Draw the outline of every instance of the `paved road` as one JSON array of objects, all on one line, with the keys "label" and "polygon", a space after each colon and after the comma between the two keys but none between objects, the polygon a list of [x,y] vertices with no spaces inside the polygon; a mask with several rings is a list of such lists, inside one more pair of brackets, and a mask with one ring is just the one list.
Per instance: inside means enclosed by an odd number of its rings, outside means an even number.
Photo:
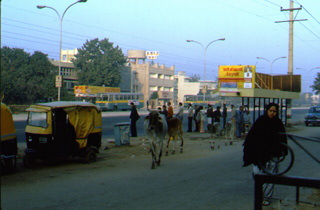
[{"label": "paved road", "polygon": [[[150,169],[151,159],[148,155],[135,158],[126,158],[115,160],[113,156],[109,156],[105,159],[89,165],[78,163],[71,163],[49,167],[40,168],[36,170],[28,170],[9,176],[1,177],[1,204],[3,209],[185,209],[253,209],[253,181],[251,175],[251,167],[242,168],[242,141],[235,142],[233,146],[223,146],[218,150],[212,150],[207,146],[208,142],[201,140],[196,141],[200,149],[196,154],[186,148],[185,153],[163,158],[163,164],[155,170]],[[320,166],[313,161],[300,150],[290,143],[295,148],[296,162],[293,168],[287,175],[305,176],[320,178]],[[319,136],[319,127],[306,127],[302,125],[297,125],[287,131],[290,133],[307,136]],[[294,198],[295,188],[277,186],[274,196],[280,198]],[[320,143],[307,143],[306,145],[320,157]],[[116,149],[130,151],[130,147],[121,147]]]}]

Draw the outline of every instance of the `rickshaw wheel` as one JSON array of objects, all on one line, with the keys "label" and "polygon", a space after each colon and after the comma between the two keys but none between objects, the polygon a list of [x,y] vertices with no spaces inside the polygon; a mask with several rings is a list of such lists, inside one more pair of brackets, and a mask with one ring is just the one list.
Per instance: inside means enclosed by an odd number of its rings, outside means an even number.
[{"label": "rickshaw wheel", "polygon": [[85,163],[89,163],[96,162],[97,160],[97,152],[95,148],[93,147],[89,147],[86,152],[85,155]]},{"label": "rickshaw wheel", "polygon": [[36,159],[35,155],[27,154],[25,154],[23,158],[23,163],[26,168],[34,168],[36,165]]}]

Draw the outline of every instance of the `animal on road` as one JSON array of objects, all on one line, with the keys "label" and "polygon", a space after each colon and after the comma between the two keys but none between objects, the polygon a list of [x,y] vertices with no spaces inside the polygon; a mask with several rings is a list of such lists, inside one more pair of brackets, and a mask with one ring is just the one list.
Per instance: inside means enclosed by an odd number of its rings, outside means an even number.
[{"label": "animal on road", "polygon": [[144,127],[145,133],[148,137],[150,144],[150,151],[152,155],[152,164],[151,169],[155,169],[156,167],[156,163],[159,167],[160,166],[162,153],[163,146],[163,142],[168,131],[168,125],[165,116],[157,111],[150,111],[148,115],[145,118],[144,123]]},{"label": "animal on road", "polygon": [[169,137],[167,143],[166,150],[166,154],[164,155],[168,156],[168,150],[170,142],[173,140],[173,145],[172,152],[170,153],[174,154],[175,152],[175,146],[177,139],[178,141],[177,137],[178,135],[181,142],[180,147],[181,147],[180,152],[181,153],[183,153],[183,147],[184,141],[182,135],[183,135],[182,124],[181,120],[177,118],[173,118],[167,121],[168,125],[168,135]]}]

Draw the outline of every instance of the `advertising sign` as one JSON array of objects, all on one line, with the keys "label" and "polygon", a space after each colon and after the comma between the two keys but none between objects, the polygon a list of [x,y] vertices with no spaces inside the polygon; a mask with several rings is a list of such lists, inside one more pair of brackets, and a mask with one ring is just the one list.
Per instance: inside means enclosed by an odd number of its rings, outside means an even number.
[{"label": "advertising sign", "polygon": [[236,66],[219,66],[219,83],[218,85],[220,89],[220,92],[238,92],[238,88],[254,88],[254,83],[255,77],[254,79],[255,71],[255,66],[251,65],[238,65]]},{"label": "advertising sign", "polygon": [[81,85],[79,86],[74,86],[74,92],[76,96],[76,97],[89,96],[93,96],[99,93],[114,92],[120,92],[120,88],[118,87],[111,87],[95,86],[91,86]]},{"label": "advertising sign", "polygon": [[146,55],[147,59],[157,59],[157,56],[159,56],[159,51],[146,51]]},{"label": "advertising sign", "polygon": [[61,76],[56,76],[55,81],[55,87],[60,87],[60,89],[63,85],[63,77]]}]

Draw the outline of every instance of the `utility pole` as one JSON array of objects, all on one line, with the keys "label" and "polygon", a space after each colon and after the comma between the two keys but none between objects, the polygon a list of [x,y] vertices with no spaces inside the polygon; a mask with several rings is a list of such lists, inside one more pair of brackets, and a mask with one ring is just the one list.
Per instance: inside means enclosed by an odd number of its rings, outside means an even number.
[{"label": "utility pole", "polygon": [[283,9],[282,6],[280,11],[290,11],[289,20],[283,21],[275,21],[275,23],[289,22],[289,38],[288,55],[288,75],[292,75],[293,73],[293,30],[294,22],[297,21],[305,21],[308,19],[302,19],[296,20],[294,16],[294,10],[300,10],[302,9],[302,5],[301,4],[299,8],[293,8],[294,4],[294,0],[290,0],[290,8],[288,9]]}]

